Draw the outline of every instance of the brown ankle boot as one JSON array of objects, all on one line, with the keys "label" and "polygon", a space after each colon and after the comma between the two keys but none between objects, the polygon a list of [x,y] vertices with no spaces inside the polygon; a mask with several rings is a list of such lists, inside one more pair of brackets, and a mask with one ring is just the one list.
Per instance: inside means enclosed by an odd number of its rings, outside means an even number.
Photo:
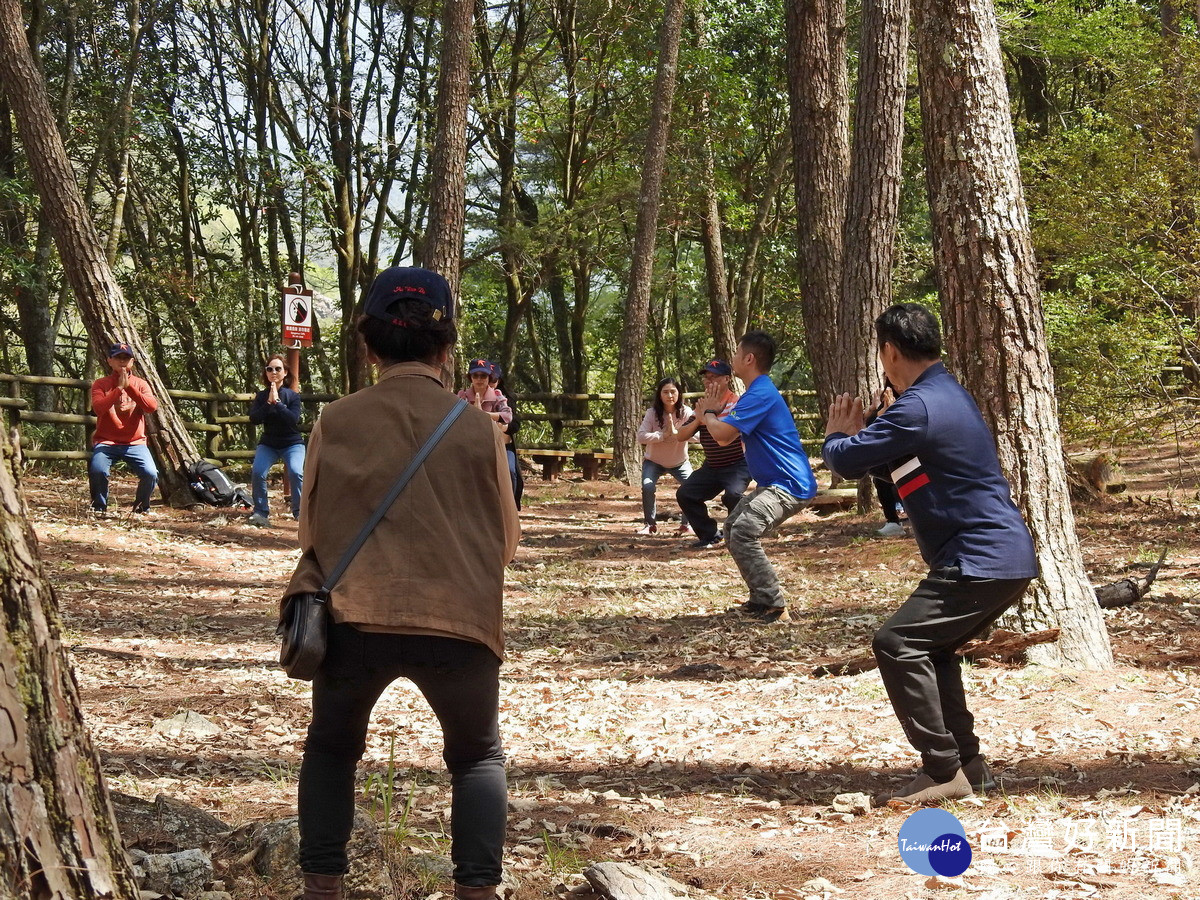
[{"label": "brown ankle boot", "polygon": [[464,886],[456,883],[454,886],[454,895],[457,900],[497,900],[498,896],[497,891],[497,886],[492,886],[474,887]]},{"label": "brown ankle boot", "polygon": [[342,889],[343,875],[328,875],[304,873],[304,892],[302,900],[342,900]]}]

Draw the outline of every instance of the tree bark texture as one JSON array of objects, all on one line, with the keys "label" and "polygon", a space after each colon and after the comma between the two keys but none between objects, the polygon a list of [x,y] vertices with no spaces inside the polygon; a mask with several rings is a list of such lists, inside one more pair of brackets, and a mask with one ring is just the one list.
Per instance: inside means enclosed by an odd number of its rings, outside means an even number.
[{"label": "tree bark texture", "polygon": [[431,163],[430,200],[426,248],[428,266],[445,277],[458,304],[461,261],[464,243],[466,172],[466,128],[470,86],[474,15],[474,3],[470,0],[445,0],[442,12],[442,39],[436,102],[437,118]]},{"label": "tree bark texture", "polygon": [[663,176],[677,74],[678,55],[684,8],[683,0],[667,0],[660,37],[659,58],[647,134],[625,312],[625,320],[620,341],[614,405],[614,474],[635,483],[641,470],[636,434],[643,411],[643,372],[654,256]]},{"label": "tree bark texture", "polygon": [[849,168],[849,92],[846,53],[846,16],[844,0],[788,0],[786,9],[787,61],[797,208],[797,241],[801,303],[808,353],[812,365],[819,410],[825,411],[838,390],[839,358],[845,351],[837,328],[843,258],[843,240]]},{"label": "tree bark texture", "polygon": [[[705,259],[706,280],[715,355],[727,361],[731,359],[737,345],[725,261],[722,230],[722,221],[716,177],[716,163],[711,131],[712,113],[708,92],[699,97],[698,109],[703,143],[701,149],[702,163],[701,238]],[[702,47],[709,44],[707,16],[703,4],[699,4],[694,13],[697,41]]]},{"label": "tree bark texture", "polygon": [[873,321],[891,304],[895,239],[899,222],[905,108],[908,66],[909,0],[864,0],[857,96],[854,111],[854,133],[843,244],[844,249],[838,329],[839,357],[843,367],[836,389],[869,398],[882,387]]},{"label": "tree bark texture", "polygon": [[143,373],[160,404],[147,429],[147,441],[158,463],[160,487],[169,504],[189,503],[192,493],[182,473],[183,465],[200,457],[157,372],[151,364],[125,299],[105,258],[105,250],[77,184],[45,90],[45,86],[25,36],[20,5],[16,0],[0,0],[0,80],[14,114],[46,219],[54,235],[64,269],[79,304],[87,331],[102,359],[109,344],[120,339],[135,346]]},{"label": "tree bark texture", "polygon": [[1060,641],[1033,652],[1037,660],[1071,667],[1103,668],[1113,664],[1105,625],[1085,573],[1069,498],[1053,381],[1046,343],[1044,321],[1001,56],[995,13],[991,0],[916,0],[914,5],[928,189],[933,220],[934,252],[951,367],[974,397],[997,438],[1001,464],[1034,537],[1041,573],[1014,614],[1020,632],[1061,628]]},{"label": "tree bark texture", "polygon": [[45,579],[15,474],[15,450],[0,433],[0,680],[0,900],[91,900],[95,898],[134,899],[138,893],[123,850],[96,755],[87,734],[69,661],[61,642],[56,597]]}]

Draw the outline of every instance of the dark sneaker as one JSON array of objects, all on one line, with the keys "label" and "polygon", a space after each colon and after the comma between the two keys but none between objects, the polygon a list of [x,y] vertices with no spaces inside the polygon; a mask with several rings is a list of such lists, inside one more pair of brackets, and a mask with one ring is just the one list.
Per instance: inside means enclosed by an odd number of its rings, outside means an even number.
[{"label": "dark sneaker", "polygon": [[782,607],[767,607],[755,616],[757,620],[766,624],[783,624],[791,622],[790,614],[786,606]]},{"label": "dark sneaker", "polygon": [[720,533],[710,539],[700,539],[688,545],[688,549],[697,550],[701,550],[719,547],[723,542]]},{"label": "dark sneaker", "polygon": [[769,606],[751,601],[747,601],[730,608],[730,611],[754,617],[758,616],[771,608]]},{"label": "dark sneaker", "polygon": [[997,785],[993,775],[982,755],[976,755],[972,760],[963,764],[962,771],[975,792],[980,793],[994,790]]},{"label": "dark sneaker", "polygon": [[883,806],[894,801],[914,805],[936,804],[947,800],[962,799],[973,795],[972,787],[961,767],[950,781],[939,783],[922,771],[907,786],[892,794],[881,795],[875,799],[879,806]]}]

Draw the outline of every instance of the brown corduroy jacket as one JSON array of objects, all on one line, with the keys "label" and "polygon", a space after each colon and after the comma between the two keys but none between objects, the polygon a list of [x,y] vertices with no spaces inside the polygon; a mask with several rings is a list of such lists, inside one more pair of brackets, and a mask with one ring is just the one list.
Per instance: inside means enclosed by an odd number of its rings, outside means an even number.
[{"label": "brown corduroy jacket", "polygon": [[[332,592],[330,606],[332,621],[350,623],[370,631],[441,635],[483,643],[503,658],[502,590],[505,566],[515,555],[520,530],[501,433],[487,414],[471,407],[462,413],[371,534]],[[394,485],[401,471],[458,399],[441,385],[438,369],[420,362],[394,364],[381,372],[379,383],[329,404],[312,431],[306,458],[299,533],[303,555],[284,595],[318,590],[377,506]]]}]

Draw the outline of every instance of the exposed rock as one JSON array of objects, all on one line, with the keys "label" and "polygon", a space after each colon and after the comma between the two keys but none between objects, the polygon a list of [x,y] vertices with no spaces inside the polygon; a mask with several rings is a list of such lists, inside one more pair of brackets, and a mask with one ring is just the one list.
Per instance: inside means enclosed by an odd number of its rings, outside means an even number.
[{"label": "exposed rock", "polygon": [[210,720],[201,715],[190,710],[186,710],[172,717],[156,721],[152,727],[154,732],[170,737],[179,737],[183,736],[196,738],[211,737],[222,733],[222,729]]},{"label": "exposed rock", "polygon": [[655,872],[628,863],[607,861],[587,867],[583,873],[595,892],[608,900],[683,900],[687,898],[699,898],[711,900],[711,896],[691,889],[679,882]]},{"label": "exposed rock", "polygon": [[836,811],[842,813],[848,813],[852,815],[868,815],[871,810],[871,799],[866,793],[846,793],[835,796],[831,807]]},{"label": "exposed rock", "polygon": [[214,877],[213,863],[208,854],[198,848],[164,854],[151,854],[135,849],[129,852],[134,865],[134,873],[143,892],[174,895],[180,897],[195,897],[204,891]]},{"label": "exposed rock", "polygon": [[[222,854],[233,857],[236,863],[250,866],[256,874],[278,886],[285,895],[290,891],[300,892],[302,879],[298,863],[299,832],[297,817],[251,823],[236,830],[224,840]],[[395,892],[378,830],[373,819],[363,811],[356,809],[353,828],[347,848],[350,868],[344,883],[345,894],[355,900],[393,900]]]},{"label": "exposed rock", "polygon": [[125,847],[133,847],[148,851],[168,852],[205,846],[210,841],[230,832],[230,826],[203,810],[161,794],[157,796],[153,802],[111,790],[112,805]]}]

